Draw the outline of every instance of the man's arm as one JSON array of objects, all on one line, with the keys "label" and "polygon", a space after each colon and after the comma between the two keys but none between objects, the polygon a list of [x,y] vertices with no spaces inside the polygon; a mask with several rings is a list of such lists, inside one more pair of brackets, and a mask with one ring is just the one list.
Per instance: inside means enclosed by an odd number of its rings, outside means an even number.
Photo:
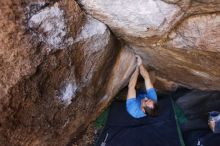
[{"label": "man's arm", "polygon": [[140,73],[144,79],[145,80],[145,84],[146,90],[153,88],[153,85],[150,79],[150,77],[148,72],[144,67],[142,63],[140,66]]},{"label": "man's arm", "polygon": [[148,99],[149,97],[150,99],[155,101],[156,103],[157,101],[157,95],[152,83],[150,79],[149,73],[148,72],[144,67],[141,63],[140,68],[140,73],[143,77],[145,81],[145,85],[147,92]]},{"label": "man's arm", "polygon": [[137,81],[137,80],[139,73],[139,67],[137,66],[135,70],[130,79],[128,87],[128,92],[127,99],[134,98],[136,98],[136,92],[135,88]]}]

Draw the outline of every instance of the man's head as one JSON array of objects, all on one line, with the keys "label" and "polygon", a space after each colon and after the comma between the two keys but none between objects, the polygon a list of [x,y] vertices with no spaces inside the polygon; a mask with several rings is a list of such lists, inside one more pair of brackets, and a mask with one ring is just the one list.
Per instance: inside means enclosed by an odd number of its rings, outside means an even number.
[{"label": "man's head", "polygon": [[158,104],[152,100],[147,98],[143,98],[145,99],[142,99],[141,104],[141,108],[144,113],[152,117],[158,116],[159,112],[158,114],[158,108],[159,110]]}]

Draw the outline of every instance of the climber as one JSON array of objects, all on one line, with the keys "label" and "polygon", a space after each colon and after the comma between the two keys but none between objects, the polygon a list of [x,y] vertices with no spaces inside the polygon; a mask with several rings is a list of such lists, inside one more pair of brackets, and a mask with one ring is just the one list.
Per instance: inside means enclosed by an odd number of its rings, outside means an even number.
[{"label": "climber", "polygon": [[[145,116],[149,116],[154,117],[158,115],[158,111],[157,96],[156,92],[151,82],[148,71],[145,69],[142,63],[142,58],[141,60],[140,56],[136,56],[137,60],[137,66],[135,70],[130,79],[128,87],[128,91],[126,103],[126,107],[127,111],[132,117],[136,118],[140,118]],[[143,78],[144,78],[147,94],[143,94],[145,95],[143,96],[139,94],[136,95],[136,91],[135,88],[137,81],[137,77],[138,79],[139,71]]]}]

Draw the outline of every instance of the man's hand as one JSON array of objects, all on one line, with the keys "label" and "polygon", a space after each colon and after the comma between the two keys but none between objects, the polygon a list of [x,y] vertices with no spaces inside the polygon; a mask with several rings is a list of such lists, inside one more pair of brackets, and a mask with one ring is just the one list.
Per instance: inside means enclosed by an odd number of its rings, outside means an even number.
[{"label": "man's hand", "polygon": [[139,66],[142,64],[142,60],[140,56],[138,55],[136,55],[137,63],[138,67]]}]

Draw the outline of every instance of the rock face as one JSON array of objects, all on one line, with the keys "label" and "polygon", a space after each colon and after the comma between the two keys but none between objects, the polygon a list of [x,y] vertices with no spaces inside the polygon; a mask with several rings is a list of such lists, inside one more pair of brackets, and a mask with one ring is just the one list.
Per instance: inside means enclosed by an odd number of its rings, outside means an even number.
[{"label": "rock face", "polygon": [[155,69],[157,76],[173,81],[190,88],[194,88],[216,90],[220,90],[220,70],[218,66],[220,61],[219,44],[220,40],[219,37],[220,31],[219,27],[220,23],[219,18],[220,3],[216,0],[204,1],[203,0],[197,1],[183,0],[185,1],[165,0],[142,0],[137,2],[130,0],[108,0],[104,1],[100,0],[79,0],[86,12],[91,15],[107,24],[118,37],[122,39],[133,49],[135,53],[140,55],[144,60],[145,65]]},{"label": "rock face", "polygon": [[[66,0],[58,2],[40,1],[22,1],[6,0],[0,2],[0,23],[1,27],[0,34],[0,41],[1,45],[0,56],[1,67],[0,72],[1,77],[0,84],[0,89],[1,93],[0,98],[0,145],[10,146],[13,145],[42,145],[49,145],[58,146],[71,144],[75,136],[87,126],[90,121],[96,117],[103,108],[107,106],[115,94],[123,86],[125,86],[129,76],[135,67],[135,56],[128,50],[122,49],[119,43],[113,36],[105,24],[83,13],[76,2],[70,0]],[[125,63],[128,58],[134,63]],[[120,83],[117,82],[120,77]]]},{"label": "rock face", "polygon": [[183,124],[182,125],[182,129],[185,131],[187,131],[195,129],[203,129],[208,128],[207,120],[208,116],[207,112],[208,113],[211,111],[219,111],[220,109],[220,105],[219,107],[220,101],[220,97],[219,99],[220,93],[219,91],[207,91],[195,90],[181,91],[181,89],[178,89],[175,96],[175,94],[172,96],[176,97],[174,96],[178,97],[176,102],[179,107],[181,108],[184,113],[184,116],[186,116],[187,120],[188,121]]},{"label": "rock face", "polygon": [[[185,0],[142,0],[138,1],[128,0],[80,0],[76,1],[72,0],[53,1],[49,0],[0,0],[0,7],[0,87],[0,145],[29,145],[45,145],[60,146],[74,143],[88,124],[97,117],[102,110],[107,107],[118,91],[127,85],[130,76],[136,65],[135,54],[139,54],[143,59],[144,65],[154,71],[159,84],[164,84],[163,88],[167,89],[176,88],[176,84],[194,88],[212,90],[220,90],[220,62],[220,28],[220,19],[219,15],[220,3],[216,0],[199,0],[195,1]],[[86,13],[80,7],[78,1]],[[117,40],[117,36],[121,41]]]},{"label": "rock face", "polygon": [[137,1],[129,0],[104,0],[106,1],[98,0],[79,0],[84,7],[88,13],[107,24],[108,24],[115,34],[122,38],[126,41],[130,43],[140,45],[144,45],[155,41],[162,36],[171,29],[174,24],[180,19],[183,14],[182,10],[177,5],[171,4],[158,0],[141,0]]}]

